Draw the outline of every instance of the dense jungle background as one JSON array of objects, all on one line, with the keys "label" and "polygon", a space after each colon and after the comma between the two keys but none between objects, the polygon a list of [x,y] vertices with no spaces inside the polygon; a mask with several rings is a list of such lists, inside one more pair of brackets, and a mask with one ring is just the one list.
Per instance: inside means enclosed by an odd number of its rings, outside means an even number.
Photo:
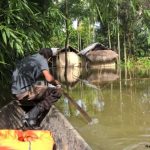
[{"label": "dense jungle background", "polygon": [[79,50],[81,50],[90,44],[95,42],[99,42],[116,51],[119,55],[119,62],[129,65],[136,61],[138,65],[144,63],[142,67],[149,66],[150,36],[150,4],[149,0],[75,0],[77,1],[71,0],[1,0],[0,3],[0,70],[0,76],[1,88],[5,88],[10,81],[12,71],[17,60],[26,55],[31,54],[43,47],[57,47],[61,48],[66,46],[71,45]]}]

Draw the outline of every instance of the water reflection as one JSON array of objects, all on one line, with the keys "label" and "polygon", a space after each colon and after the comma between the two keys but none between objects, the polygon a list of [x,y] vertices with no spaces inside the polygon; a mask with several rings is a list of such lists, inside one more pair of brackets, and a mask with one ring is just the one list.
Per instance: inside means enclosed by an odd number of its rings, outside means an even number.
[{"label": "water reflection", "polygon": [[103,111],[104,109],[105,102],[96,98],[96,99],[93,100],[93,106],[95,110],[99,111]]},{"label": "water reflection", "polygon": [[110,82],[117,80],[119,77],[119,75],[118,75],[116,70],[95,70],[97,71],[93,72],[88,76],[87,80],[91,83],[95,85],[100,85]]},{"label": "water reflection", "polygon": [[[57,79],[62,83],[66,83],[67,85],[72,87],[76,85],[75,84],[79,81],[80,76],[82,72],[82,68],[78,67],[68,67],[66,71],[64,67],[59,67],[61,68],[57,68]],[[66,72],[66,78],[65,75],[65,70]]]},{"label": "water reflection", "polygon": [[[84,101],[80,99],[76,101],[79,106],[84,110],[86,111],[87,109],[87,107]],[[77,117],[80,113],[77,109],[75,114]]]},{"label": "water reflection", "polygon": [[[113,69],[101,69],[101,68],[96,70],[96,69],[87,70],[83,68],[75,67],[68,67],[67,70],[67,77],[64,76],[65,72],[65,68],[58,68],[57,71],[57,77],[60,82],[68,86],[68,87],[72,87],[72,91],[70,90],[67,92],[70,93],[71,91],[71,94],[74,99],[81,108],[86,111],[91,110],[91,105],[92,107],[94,112],[98,111],[102,111],[104,110],[104,106],[105,104],[101,89],[106,83],[110,83],[118,79],[119,78],[118,71]],[[71,106],[66,98],[64,98],[63,111],[65,115],[70,116],[71,114],[77,116],[80,114],[78,110],[75,109]],[[66,88],[69,89],[71,88]]]},{"label": "water reflection", "polygon": [[70,117],[71,115],[69,108],[69,100],[66,98],[64,98],[64,108],[65,108],[63,112],[65,116],[66,116]]},{"label": "water reflection", "polygon": [[[105,70],[90,70],[88,71],[83,69],[80,75],[80,79],[74,88],[68,91],[68,92],[76,101],[80,100],[79,104],[84,105],[85,109],[89,115],[95,118],[99,118],[99,123],[91,126],[88,125],[80,115],[81,114],[76,115],[77,110],[73,106],[69,104],[68,111],[70,115],[68,117],[69,120],[81,134],[90,145],[92,146],[93,150],[121,150],[136,146],[140,149],[139,145],[141,145],[140,143],[150,142],[149,135],[150,137],[150,93],[149,95],[150,87],[150,81],[149,77],[150,73],[149,71],[141,72],[137,70],[131,71],[126,70],[120,71],[115,70],[111,71]],[[59,106],[61,110],[65,110],[67,108],[64,105],[63,101],[60,101]]]}]

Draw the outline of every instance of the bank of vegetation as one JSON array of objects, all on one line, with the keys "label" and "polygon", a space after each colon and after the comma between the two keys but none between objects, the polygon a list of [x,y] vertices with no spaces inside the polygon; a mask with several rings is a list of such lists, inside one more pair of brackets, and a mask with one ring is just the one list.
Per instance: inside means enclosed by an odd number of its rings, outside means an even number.
[{"label": "bank of vegetation", "polygon": [[[77,1],[71,0],[1,0],[0,5],[0,74],[1,81],[7,81],[6,74],[9,76],[13,67],[17,60],[26,55],[33,53],[38,49],[44,47],[63,47],[69,45],[73,46],[80,50],[92,43],[97,42],[103,43],[106,46],[116,51],[119,55],[119,61],[130,65],[132,59],[148,64],[150,47],[150,5],[149,0],[75,0]],[[148,61],[143,61],[143,57],[147,57]]]}]

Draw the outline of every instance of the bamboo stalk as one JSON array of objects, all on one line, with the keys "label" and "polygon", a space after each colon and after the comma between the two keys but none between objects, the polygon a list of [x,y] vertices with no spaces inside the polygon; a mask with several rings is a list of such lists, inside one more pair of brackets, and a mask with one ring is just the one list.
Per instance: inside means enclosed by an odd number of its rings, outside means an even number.
[{"label": "bamboo stalk", "polygon": [[118,44],[117,48],[118,46],[119,59],[119,65],[121,62],[121,55],[120,42],[120,33],[119,20],[119,7],[118,0],[117,1],[117,43],[118,41],[117,45]]}]

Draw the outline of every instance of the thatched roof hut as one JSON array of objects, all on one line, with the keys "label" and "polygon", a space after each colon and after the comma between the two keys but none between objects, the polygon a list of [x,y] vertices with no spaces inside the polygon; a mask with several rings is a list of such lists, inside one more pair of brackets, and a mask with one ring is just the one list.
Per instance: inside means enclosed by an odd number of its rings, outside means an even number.
[{"label": "thatched roof hut", "polygon": [[117,60],[118,56],[119,55],[115,52],[111,50],[100,50],[96,51],[91,51],[86,54],[87,59],[92,62],[110,62],[116,60]]},{"label": "thatched roof hut", "polygon": [[86,57],[86,59],[93,63],[101,62],[103,63],[107,62],[111,62],[117,60],[118,56],[118,54],[110,49],[99,43],[94,43],[90,45],[81,51],[80,50],[79,55]]},{"label": "thatched roof hut", "polygon": [[79,55],[85,56],[89,51],[101,50],[105,50],[109,48],[105,47],[103,44],[96,42],[98,43],[94,43],[85,48],[79,52]]}]

